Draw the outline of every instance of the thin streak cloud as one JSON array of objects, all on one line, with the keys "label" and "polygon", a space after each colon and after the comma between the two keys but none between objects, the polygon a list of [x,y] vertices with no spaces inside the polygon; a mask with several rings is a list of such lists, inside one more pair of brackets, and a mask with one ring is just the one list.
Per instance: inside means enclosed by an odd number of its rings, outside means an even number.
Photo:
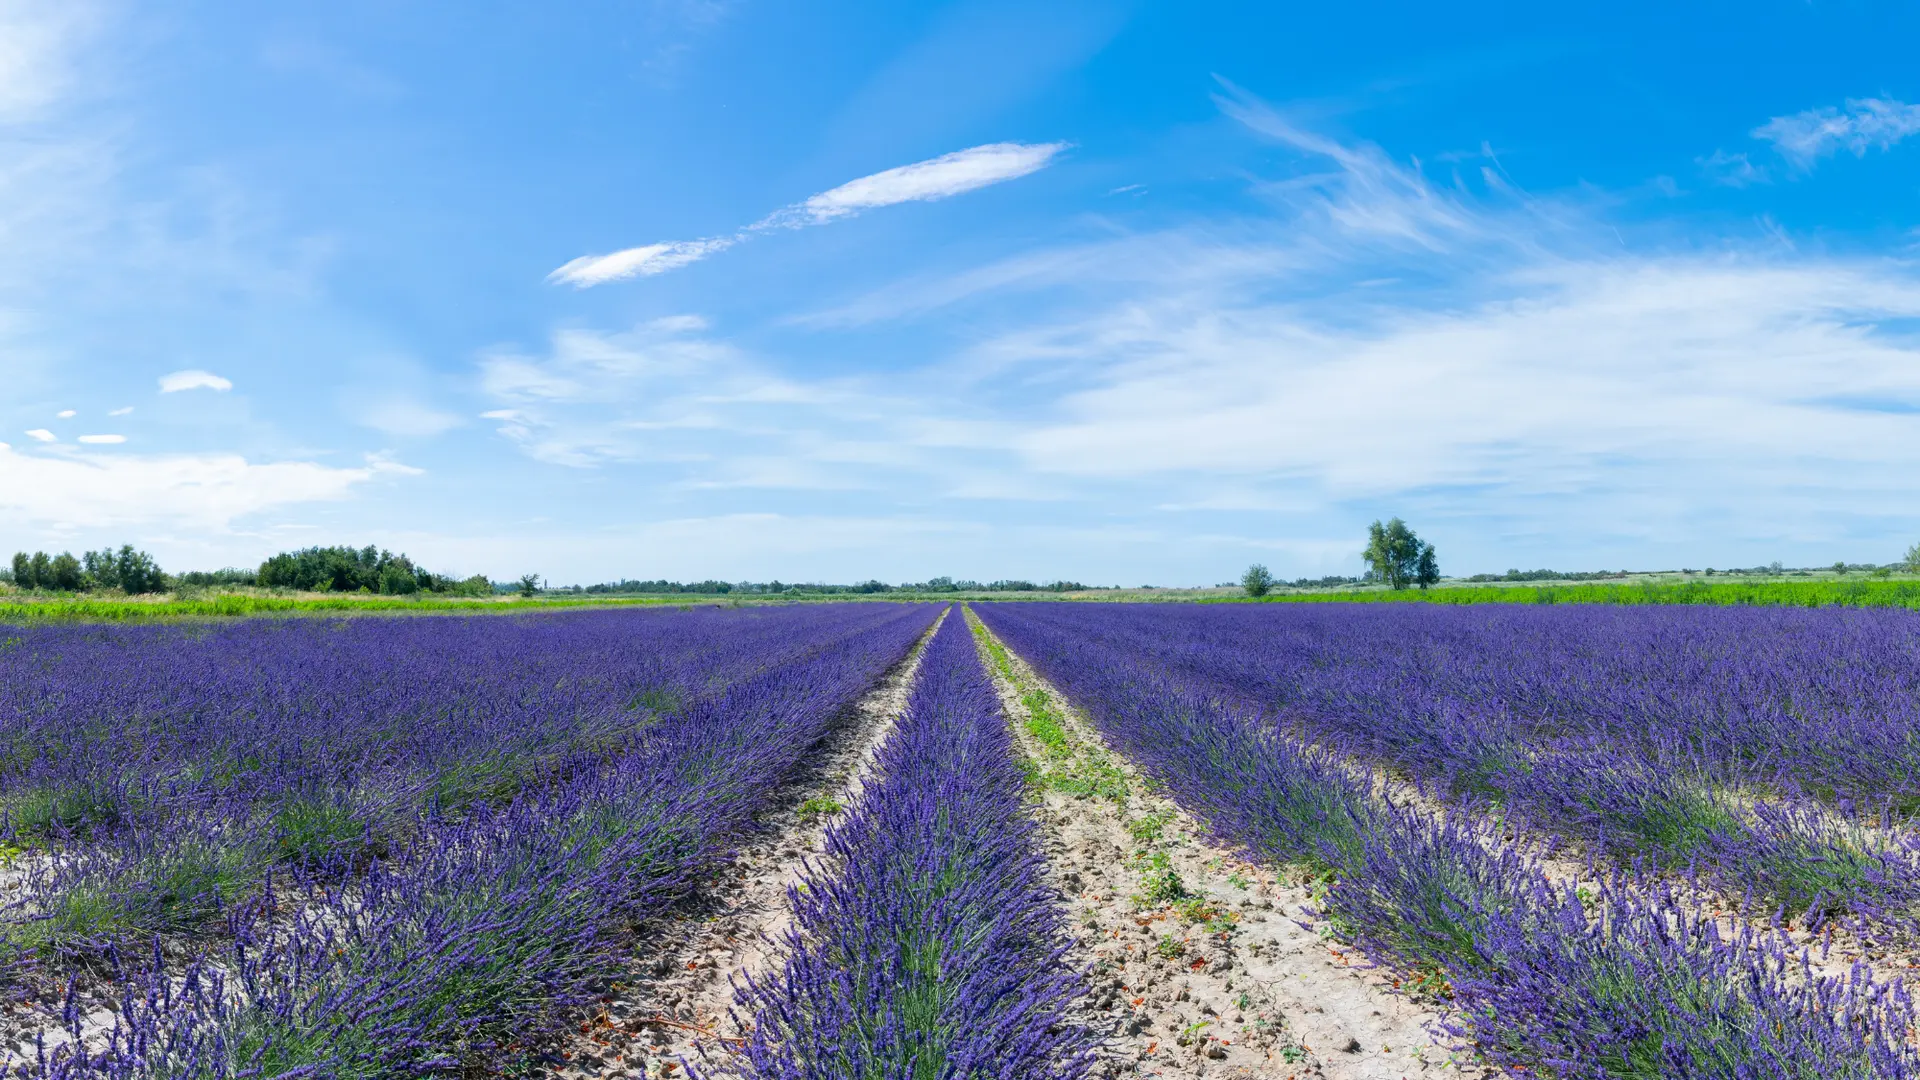
[{"label": "thin streak cloud", "polygon": [[843,184],[776,213],[756,224],[753,228],[796,228],[828,223],[869,209],[916,201],[935,201],[1031,174],[1048,165],[1069,144],[1060,142],[1041,144],[998,143],[984,145],[884,171]]},{"label": "thin streak cloud", "polygon": [[163,376],[158,380],[161,393],[171,393],[202,389],[209,389],[218,392],[230,391],[233,385],[230,380],[203,370],[192,369],[173,372]]},{"label": "thin streak cloud", "polygon": [[730,237],[681,242],[656,243],[603,255],[583,256],[570,261],[549,274],[547,280],[555,284],[570,284],[579,289],[640,276],[652,276],[690,264],[733,245],[740,238]]},{"label": "thin streak cloud", "polygon": [[547,282],[585,288],[640,276],[652,276],[692,264],[769,229],[794,229],[826,224],[870,209],[918,201],[936,201],[1028,175],[1047,166],[1069,143],[1059,142],[1040,144],[998,143],[982,145],[856,179],[777,211],[731,236],[654,243],[606,254],[578,257],[549,273]]}]

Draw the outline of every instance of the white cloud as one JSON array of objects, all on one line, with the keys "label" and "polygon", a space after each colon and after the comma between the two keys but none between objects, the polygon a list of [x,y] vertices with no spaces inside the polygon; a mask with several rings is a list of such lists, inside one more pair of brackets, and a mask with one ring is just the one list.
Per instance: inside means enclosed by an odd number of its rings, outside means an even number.
[{"label": "white cloud", "polygon": [[24,433],[36,440],[43,442],[51,442],[56,441],[57,437],[54,433],[46,429],[42,428],[28,430]]},{"label": "white cloud", "polygon": [[118,434],[86,434],[78,437],[77,441],[82,444],[103,445],[109,445],[122,444],[126,442],[126,436]]},{"label": "white cloud", "polygon": [[344,498],[355,487],[384,474],[401,472],[405,467],[372,459],[362,468],[337,468],[310,462],[255,463],[237,455],[108,455],[97,457],[40,456],[0,448],[0,512],[12,519],[60,529],[170,525],[212,533],[227,531],[237,520],[266,511],[306,503]]},{"label": "white cloud", "polygon": [[134,411],[134,407],[130,406],[110,410],[107,415],[111,417],[116,417],[128,415]]},{"label": "white cloud", "polygon": [[158,381],[161,393],[171,393],[201,389],[209,389],[218,392],[230,391],[233,385],[230,380],[203,370],[189,369],[170,373],[161,377]]},{"label": "white cloud", "polygon": [[462,421],[459,416],[406,399],[392,399],[371,404],[362,410],[358,418],[361,425],[393,435],[407,437],[428,437],[440,434],[460,425]]},{"label": "white cloud", "polygon": [[1041,144],[998,143],[979,146],[908,165],[897,167],[851,181],[778,212],[758,224],[754,228],[818,225],[858,213],[864,210],[916,201],[935,201],[1028,175],[1047,166],[1069,144],[1057,142]]},{"label": "white cloud", "polygon": [[65,93],[73,81],[72,52],[91,30],[95,21],[94,5],[77,0],[55,3],[40,3],[29,0],[0,0],[0,121],[18,122],[38,118]]},{"label": "white cloud", "polygon": [[1460,310],[1404,313],[1346,326],[1342,309],[1315,316],[1286,308],[1179,302],[1135,309],[1126,323],[1100,317],[1060,330],[1054,347],[1110,358],[1094,385],[1065,395],[1054,418],[1031,425],[1018,444],[1034,467],[1084,476],[1233,475],[1301,478],[1328,494],[1361,497],[1448,486],[1494,489],[1516,497],[1558,492],[1697,491],[1700,504],[1760,496],[1770,485],[1812,482],[1829,469],[1860,482],[1920,489],[1902,475],[1920,468],[1911,409],[1920,408],[1920,348],[1865,333],[1860,323],[1920,316],[1920,282],[1889,265],[1793,264],[1750,258],[1725,260],[1635,259],[1544,267],[1510,282],[1505,297]]},{"label": "white cloud", "polygon": [[729,345],[687,335],[687,323],[659,319],[622,334],[568,329],[555,333],[545,356],[501,351],[479,358],[480,390],[505,406],[482,413],[483,418],[501,421],[500,431],[540,460],[578,466],[669,453],[680,432],[719,426],[714,410],[755,397],[779,397],[781,384],[756,371]]},{"label": "white cloud", "polygon": [[548,274],[547,282],[585,288],[638,276],[651,276],[683,267],[740,243],[754,233],[771,228],[797,228],[822,224],[870,209],[914,201],[938,200],[1027,175],[1045,167],[1068,143],[995,143],[972,148],[860,178],[778,211],[732,236],[649,244],[604,255],[589,255],[574,259]]},{"label": "white cloud", "polygon": [[60,419],[68,419],[77,415],[75,410],[70,409],[60,411],[55,415]]},{"label": "white cloud", "polygon": [[1824,107],[1772,119],[1752,131],[1752,137],[1774,143],[1776,150],[1798,168],[1808,169],[1821,158],[1845,149],[1861,157],[1873,146],[1885,151],[1906,137],[1920,132],[1920,106],[1889,99],[1848,99],[1843,109]]},{"label": "white cloud", "polygon": [[1736,188],[1770,182],[1770,176],[1765,168],[1753,164],[1746,153],[1730,153],[1717,149],[1712,155],[1696,159],[1696,163],[1715,183]]},{"label": "white cloud", "polygon": [[1306,215],[1320,216],[1345,234],[1420,246],[1437,252],[1479,231],[1481,223],[1458,198],[1435,189],[1418,170],[1394,162],[1372,144],[1348,145],[1298,126],[1261,101],[1223,81],[1226,93],[1214,99],[1223,112],[1261,135],[1312,156],[1329,160],[1336,168],[1331,172],[1310,173],[1260,186],[1262,193]]},{"label": "white cloud", "polygon": [[703,331],[709,328],[709,321],[702,316],[695,314],[683,314],[653,319],[648,325],[653,329],[668,333],[687,333]]},{"label": "white cloud", "polygon": [[571,285],[584,288],[638,276],[651,276],[688,265],[729,247],[738,241],[734,238],[713,238],[693,241],[656,243],[603,255],[584,256],[574,259],[550,273],[547,279],[550,283]]},{"label": "white cloud", "polygon": [[1253,181],[1271,212],[1042,250],[876,297],[815,321],[863,322],[969,303],[961,351],[876,378],[782,376],[777,356],[747,356],[664,322],[620,334],[565,331],[544,351],[483,356],[480,376],[502,433],[534,458],[573,465],[642,460],[661,491],[866,491],[917,506],[943,499],[1032,500],[1023,521],[1053,513],[1117,530],[1161,514],[1151,542],[1209,548],[1241,561],[1269,543],[1322,574],[1351,565],[1353,520],[1405,512],[1461,552],[1469,535],[1495,559],[1614,566],[1619,558],[1734,558],[1756,539],[1802,541],[1816,552],[1859,537],[1911,536],[1920,521],[1920,335],[1920,272],[1898,262],[1811,254],[1749,239],[1632,254],[1607,218],[1610,196],[1538,197],[1504,174],[1481,194],[1430,185],[1419,166],[1306,129],[1249,96],[1227,92],[1220,108],[1294,153],[1284,175]]}]

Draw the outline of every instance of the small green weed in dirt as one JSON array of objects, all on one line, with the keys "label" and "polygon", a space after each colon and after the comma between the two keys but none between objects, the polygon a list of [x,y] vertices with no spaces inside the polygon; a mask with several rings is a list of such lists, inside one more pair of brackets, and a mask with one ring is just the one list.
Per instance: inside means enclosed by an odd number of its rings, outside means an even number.
[{"label": "small green weed in dirt", "polygon": [[1143,874],[1141,891],[1132,897],[1138,907],[1157,907],[1189,897],[1189,890],[1166,854],[1158,850],[1138,854],[1133,861]]},{"label": "small green weed in dirt", "polygon": [[803,820],[810,821],[840,812],[844,808],[841,802],[831,796],[813,796],[804,801],[800,806],[798,812]]},{"label": "small green weed in dirt", "polygon": [[1075,741],[1058,706],[1048,691],[1020,680],[1005,649],[969,611],[970,625],[998,674],[1020,690],[1020,699],[1029,716],[1020,726],[1040,746],[1040,759],[1023,766],[1032,786],[1059,791],[1076,798],[1098,798],[1124,807],[1131,791],[1127,776],[1099,749]]},{"label": "small green weed in dirt", "polygon": [[1129,793],[1125,774],[1101,758],[1083,753],[1060,769],[1050,772],[1047,777],[1048,786],[1080,799],[1099,798],[1123,806]]},{"label": "small green weed in dirt", "polygon": [[1129,833],[1137,843],[1150,844],[1159,842],[1163,837],[1166,825],[1170,823],[1173,815],[1171,811],[1161,811],[1132,819],[1126,826]]},{"label": "small green weed in dirt", "polygon": [[1236,917],[1203,897],[1187,897],[1174,902],[1173,906],[1179,917],[1189,924],[1201,924],[1206,932],[1213,934],[1229,933],[1234,929]]},{"label": "small green weed in dirt", "polygon": [[1176,1042],[1182,1046],[1188,1046],[1204,1039],[1205,1030],[1213,1022],[1205,1020],[1201,1020],[1188,1026],[1181,1031],[1176,1038]]},{"label": "small green weed in dirt", "polygon": [[1161,936],[1155,947],[1156,951],[1161,957],[1169,960],[1178,958],[1185,950],[1184,943],[1170,933]]},{"label": "small green weed in dirt", "polygon": [[1226,879],[1230,885],[1243,890],[1250,888],[1252,883],[1238,872],[1232,872],[1228,874]]}]

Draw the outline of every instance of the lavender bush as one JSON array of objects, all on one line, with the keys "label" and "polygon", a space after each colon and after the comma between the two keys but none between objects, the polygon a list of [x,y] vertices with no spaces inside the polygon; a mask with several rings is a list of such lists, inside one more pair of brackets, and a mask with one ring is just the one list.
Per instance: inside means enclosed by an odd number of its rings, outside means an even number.
[{"label": "lavender bush", "polygon": [[[1270,862],[1306,866],[1326,880],[1324,915],[1372,955],[1455,995],[1459,1028],[1505,1067],[1572,1078],[1920,1077],[1920,1057],[1911,1040],[1915,1012],[1900,985],[1880,983],[1862,966],[1843,979],[1820,975],[1777,934],[1745,931],[1727,937],[1648,881],[1615,879],[1592,898],[1555,883],[1520,854],[1489,851],[1472,831],[1381,800],[1368,777],[1331,752],[1286,738],[1260,711],[1228,699],[1215,684],[1179,677],[1180,660],[1144,661],[1130,645],[1140,626],[1092,606],[982,605],[981,618],[1090,713],[1100,728],[1223,838]],[[1102,634],[1103,619],[1123,623],[1122,633]]]},{"label": "lavender bush", "polygon": [[874,780],[827,837],[827,861],[810,869],[790,895],[797,918],[784,940],[790,957],[774,977],[742,988],[741,1002],[755,1014],[746,1056],[754,1075],[785,1080],[851,1080],[861,1078],[1081,1077],[1091,1068],[1091,1035],[1067,1019],[1066,1008],[1084,992],[1083,979],[1062,960],[1067,940],[1056,896],[1039,880],[1044,867],[1023,805],[1024,777],[1015,762],[1009,731],[963,620],[955,614],[939,630],[924,657],[907,710],[877,756]]},{"label": "lavender bush", "polygon": [[813,607],[756,611],[621,611],[521,617],[253,621],[219,626],[106,627],[68,624],[7,631],[10,647],[0,652],[0,818],[23,881],[0,920],[0,938],[11,947],[64,958],[99,952],[106,944],[204,926],[275,867],[348,872],[391,855],[433,824],[599,767],[693,700],[884,618],[886,612]]},{"label": "lavender bush", "polygon": [[1920,758],[1920,620],[1905,612],[1715,608],[1531,608],[1340,605],[1309,608],[1105,605],[1094,611],[1036,610],[1029,616],[1119,650],[1208,697],[1256,712],[1298,738],[1413,779],[1433,794],[1471,804],[1491,800],[1525,825],[1579,840],[1623,866],[1639,862],[1704,879],[1759,911],[1802,917],[1812,926],[1842,914],[1864,931],[1920,936],[1920,841],[1906,825]]},{"label": "lavender bush", "polygon": [[[111,1033],[88,1033],[77,1011],[66,1018],[65,1041],[17,1072],[40,1077],[392,1076],[496,1062],[536,1042],[624,962],[622,929],[657,912],[726,855],[728,845],[852,701],[922,633],[938,609],[877,605],[855,612],[806,609],[775,617],[785,647],[761,650],[756,661],[703,675],[690,657],[674,708],[631,720],[629,730],[562,769],[521,784],[502,800],[477,800],[461,815],[428,815],[392,855],[363,860],[336,853],[312,865],[292,863],[270,871],[260,890],[225,908],[223,939],[183,967],[157,945],[149,958],[119,954],[119,1010]],[[616,702],[655,683],[617,684],[608,677],[603,698]],[[644,649],[647,627],[622,620],[631,647]],[[763,624],[747,618],[736,625],[751,638]],[[563,627],[550,647],[569,645]],[[733,656],[720,640],[716,658]]]}]

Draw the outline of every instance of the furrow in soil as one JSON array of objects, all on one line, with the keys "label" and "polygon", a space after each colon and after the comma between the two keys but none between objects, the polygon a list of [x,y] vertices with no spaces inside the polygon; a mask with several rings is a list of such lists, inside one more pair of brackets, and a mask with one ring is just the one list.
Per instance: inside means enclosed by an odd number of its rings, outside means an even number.
[{"label": "furrow in soil", "polygon": [[749,972],[759,974],[778,962],[774,946],[791,920],[787,893],[808,860],[821,856],[826,827],[858,795],[874,756],[903,710],[925,646],[947,616],[943,614],[911,650],[848,714],[775,810],[761,817],[762,828],[742,840],[736,854],[716,878],[665,921],[642,929],[636,938],[643,948],[626,980],[609,987],[599,1010],[584,1020],[549,1074],[562,1080],[686,1076],[688,1065],[705,1076],[723,1072],[745,1033],[741,1026],[750,1018],[732,1012],[736,979]]},{"label": "furrow in soil", "polygon": [[1205,829],[1166,798],[1124,758],[1108,750],[1091,724],[1060,693],[970,617],[1021,746],[1034,763],[1039,818],[1047,830],[1046,852],[1056,884],[1071,907],[1080,961],[1092,973],[1083,1021],[1109,1038],[1102,1065],[1105,1077],[1265,1077],[1337,1080],[1485,1077],[1495,1075],[1470,1050],[1454,1045],[1440,1030],[1440,1010],[1395,990],[1393,977],[1313,926],[1310,890],[1207,840]]}]

